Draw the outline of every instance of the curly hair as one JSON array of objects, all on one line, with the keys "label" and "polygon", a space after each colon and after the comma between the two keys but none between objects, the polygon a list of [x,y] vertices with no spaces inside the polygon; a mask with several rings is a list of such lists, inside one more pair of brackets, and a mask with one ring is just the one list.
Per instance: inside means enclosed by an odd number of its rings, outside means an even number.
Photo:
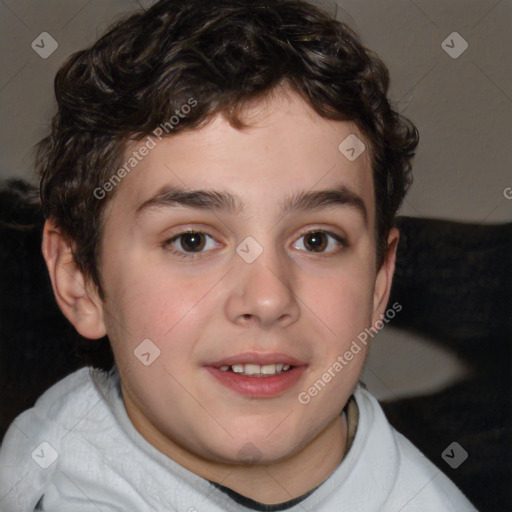
[{"label": "curly hair", "polygon": [[[387,235],[394,224],[397,211],[411,182],[411,160],[418,142],[418,132],[413,124],[393,109],[388,99],[389,75],[386,66],[373,52],[365,48],[352,30],[322,9],[303,0],[162,0],[147,10],[139,11],[118,21],[93,46],[71,55],[56,74],[54,86],[58,107],[49,135],[37,145],[36,167],[40,177],[40,195],[45,218],[51,218],[71,246],[75,260],[81,271],[95,283],[102,298],[101,275],[98,265],[106,201],[97,199],[93,191],[107,181],[122,163],[123,153],[129,141],[139,141],[165,126],[166,136],[203,126],[219,113],[237,130],[246,127],[240,116],[245,105],[262,99],[284,84],[289,85],[322,117],[333,120],[353,121],[365,137],[370,151],[376,201],[376,233],[377,261],[380,267],[387,249]],[[194,109],[180,110],[195,97]],[[179,123],[170,125],[169,120],[180,113]]]}]

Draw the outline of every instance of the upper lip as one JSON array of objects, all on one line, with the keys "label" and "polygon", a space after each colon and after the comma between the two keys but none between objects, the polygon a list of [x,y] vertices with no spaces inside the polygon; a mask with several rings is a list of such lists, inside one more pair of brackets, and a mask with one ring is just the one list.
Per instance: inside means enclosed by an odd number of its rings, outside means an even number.
[{"label": "upper lip", "polygon": [[278,353],[267,353],[246,352],[228,357],[212,362],[206,364],[206,366],[210,366],[218,368],[222,366],[231,366],[237,364],[256,364],[260,365],[277,364],[281,363],[290,365],[291,366],[300,366],[306,364],[299,360],[286,354]]}]

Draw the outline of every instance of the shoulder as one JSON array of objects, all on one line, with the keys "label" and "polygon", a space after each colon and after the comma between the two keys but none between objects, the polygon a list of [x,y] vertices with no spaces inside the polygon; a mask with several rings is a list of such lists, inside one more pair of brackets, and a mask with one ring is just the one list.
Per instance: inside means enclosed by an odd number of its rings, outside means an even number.
[{"label": "shoulder", "polygon": [[105,393],[110,385],[111,373],[88,367],[84,367],[72,373],[56,383],[43,393],[37,400],[34,406],[18,416],[8,430],[4,442],[8,442],[13,433],[21,429],[30,437],[34,434],[40,434],[42,429],[49,428],[67,431],[75,426],[76,419],[81,418],[90,413],[93,406],[98,405],[105,399]]},{"label": "shoulder", "polygon": [[383,510],[400,510],[404,512],[425,511],[448,512],[477,511],[464,495],[448,477],[439,469],[416,447],[389,423],[378,401],[369,391],[359,385],[354,394],[358,406],[361,430],[360,434],[365,437],[366,450],[363,450],[364,456],[372,461],[373,467],[379,468],[387,474],[387,484],[389,492],[385,501],[386,506]]},{"label": "shoulder", "polygon": [[[72,373],[52,386],[40,396],[33,407],[20,414],[12,423],[7,431],[0,447],[0,494],[6,495],[4,505],[11,504],[13,510],[24,510],[34,506],[58,467],[62,464],[80,448],[80,432],[84,423],[96,425],[98,429],[105,426],[105,418],[109,413],[109,406],[106,397],[111,382],[111,372],[104,372],[87,367]],[[88,449],[83,447],[84,452]]]}]

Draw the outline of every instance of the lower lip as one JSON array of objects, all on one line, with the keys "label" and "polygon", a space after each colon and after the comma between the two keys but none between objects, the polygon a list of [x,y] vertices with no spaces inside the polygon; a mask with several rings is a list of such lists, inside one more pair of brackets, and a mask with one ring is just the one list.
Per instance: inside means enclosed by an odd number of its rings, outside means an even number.
[{"label": "lower lip", "polygon": [[214,367],[205,367],[221,384],[242,395],[254,398],[269,398],[277,396],[283,393],[291,388],[299,381],[307,366],[297,366],[281,374],[273,376],[261,377],[247,376],[238,374],[231,371],[223,371]]}]

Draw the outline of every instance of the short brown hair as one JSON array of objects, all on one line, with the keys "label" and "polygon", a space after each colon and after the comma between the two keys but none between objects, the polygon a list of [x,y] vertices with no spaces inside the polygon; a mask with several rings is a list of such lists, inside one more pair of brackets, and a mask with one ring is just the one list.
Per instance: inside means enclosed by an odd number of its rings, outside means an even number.
[{"label": "short brown hair", "polygon": [[364,47],[351,29],[321,9],[303,0],[161,0],[147,10],[140,11],[118,22],[92,46],[69,57],[56,75],[54,88],[59,110],[53,118],[51,134],[38,143],[36,165],[41,178],[40,193],[45,216],[52,219],[72,247],[77,266],[97,285],[102,298],[101,277],[98,266],[105,201],[93,196],[94,190],[109,179],[121,164],[127,142],[141,140],[170,119],[193,97],[198,103],[169,130],[169,135],[202,126],[219,112],[237,129],[245,127],[239,116],[245,104],[263,98],[284,83],[290,86],[323,118],[354,121],[367,139],[371,156],[376,200],[377,260],[380,267],[387,247],[387,237],[411,180],[411,160],[418,142],[418,133],[413,124],[393,109],[387,98],[389,79],[387,68],[375,54]]}]

